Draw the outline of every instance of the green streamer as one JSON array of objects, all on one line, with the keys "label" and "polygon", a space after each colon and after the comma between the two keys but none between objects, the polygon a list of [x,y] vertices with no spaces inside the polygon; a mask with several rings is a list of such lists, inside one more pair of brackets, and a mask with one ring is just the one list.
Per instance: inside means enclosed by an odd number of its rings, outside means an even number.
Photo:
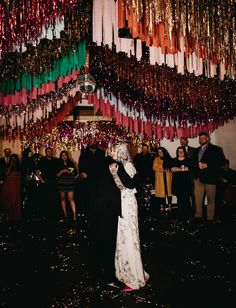
[{"label": "green streamer", "polygon": [[28,73],[25,73],[20,77],[14,80],[7,80],[0,83],[0,91],[4,96],[10,94],[21,91],[21,89],[26,89],[27,92],[31,92],[33,88],[40,88],[43,83],[47,83],[51,81],[55,83],[59,77],[63,78],[72,73],[73,70],[77,70],[84,66],[86,62],[86,46],[85,41],[78,43],[78,44],[75,50],[70,50],[65,56],[60,59],[56,60],[53,64],[53,70],[51,70],[44,72],[40,75],[34,76]]}]

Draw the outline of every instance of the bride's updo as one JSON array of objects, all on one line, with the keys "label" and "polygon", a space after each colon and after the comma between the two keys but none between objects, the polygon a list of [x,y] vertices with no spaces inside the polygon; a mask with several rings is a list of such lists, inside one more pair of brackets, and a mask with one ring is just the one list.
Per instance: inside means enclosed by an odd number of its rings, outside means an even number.
[{"label": "bride's updo", "polygon": [[127,145],[127,143],[118,143],[114,145],[113,146],[113,147],[117,154],[117,161],[124,163],[127,162],[131,162],[131,159]]}]

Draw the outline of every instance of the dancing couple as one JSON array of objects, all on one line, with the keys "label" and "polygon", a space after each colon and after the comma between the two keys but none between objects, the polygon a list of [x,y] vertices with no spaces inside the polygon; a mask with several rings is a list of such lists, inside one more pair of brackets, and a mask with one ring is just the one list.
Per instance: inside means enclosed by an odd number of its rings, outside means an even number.
[{"label": "dancing couple", "polygon": [[136,197],[135,182],[136,171],[132,163],[126,143],[118,143],[111,148],[105,159],[104,173],[99,179],[95,190],[93,194],[92,201],[89,210],[89,223],[90,249],[89,272],[91,282],[95,284],[101,281],[110,286],[122,286],[125,292],[136,290],[144,286],[149,276],[144,270],[141,257],[138,223],[138,213]]}]

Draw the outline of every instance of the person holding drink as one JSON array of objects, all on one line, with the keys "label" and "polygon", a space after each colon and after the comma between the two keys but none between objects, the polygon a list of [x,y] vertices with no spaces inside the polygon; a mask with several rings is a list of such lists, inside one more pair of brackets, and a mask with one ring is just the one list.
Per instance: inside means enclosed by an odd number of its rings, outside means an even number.
[{"label": "person holding drink", "polygon": [[72,211],[73,221],[76,221],[76,206],[74,198],[74,179],[77,172],[75,165],[70,159],[67,151],[63,151],[60,153],[59,164],[59,171],[57,174],[57,182],[58,190],[60,194],[60,201],[64,216],[64,219],[67,219],[66,200],[66,195],[67,197]]},{"label": "person holding drink", "polygon": [[210,138],[208,132],[200,132],[199,135],[199,142],[200,146],[196,149],[193,160],[194,185],[195,205],[195,218],[201,219],[203,215],[203,209],[202,211],[203,201],[205,193],[207,197],[207,206],[206,217],[207,221],[211,221],[214,219],[215,211],[215,207],[216,185],[219,180],[221,171],[221,167],[223,166],[225,161],[225,157],[222,149],[219,147],[210,143]]},{"label": "person holding drink", "polygon": [[181,214],[186,217],[187,216],[189,216],[191,207],[191,202],[190,202],[192,191],[191,176],[190,172],[191,166],[190,160],[187,156],[186,150],[185,147],[181,146],[177,148],[176,152],[176,156],[177,157],[172,160],[172,166],[171,170],[173,174],[172,177],[172,192],[175,196],[176,195],[179,208],[181,210]]}]

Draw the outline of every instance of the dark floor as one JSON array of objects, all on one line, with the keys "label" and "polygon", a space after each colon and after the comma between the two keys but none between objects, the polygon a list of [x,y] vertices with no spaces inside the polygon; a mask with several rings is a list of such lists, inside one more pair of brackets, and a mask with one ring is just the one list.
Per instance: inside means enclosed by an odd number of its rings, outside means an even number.
[{"label": "dark floor", "polygon": [[86,266],[87,245],[86,222],[84,217],[80,215],[77,226],[39,221],[31,221],[16,225],[0,224],[0,297],[1,307],[97,307],[110,307],[114,308],[129,307],[189,307],[236,307],[236,272],[234,268],[236,261],[236,215],[226,209],[212,225],[187,219],[178,219],[178,213],[174,212],[170,215],[164,214],[156,220],[147,212],[140,222],[140,230],[145,268],[151,277],[146,287],[138,291],[123,294],[120,290],[99,286],[95,288],[89,287]]}]

